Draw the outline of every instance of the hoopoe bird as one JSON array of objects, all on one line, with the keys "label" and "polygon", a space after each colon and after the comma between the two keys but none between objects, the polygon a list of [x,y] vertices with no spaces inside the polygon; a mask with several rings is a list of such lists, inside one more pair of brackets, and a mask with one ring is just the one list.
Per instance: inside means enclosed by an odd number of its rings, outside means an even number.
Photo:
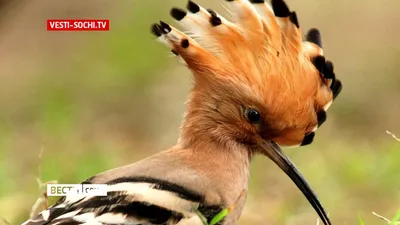
[{"label": "hoopoe bird", "polygon": [[185,30],[191,32],[190,36],[162,21],[152,26],[152,33],[186,63],[193,75],[194,85],[190,95],[178,142],[175,146],[138,162],[101,173],[86,180],[83,184],[108,184],[107,196],[67,196],[60,199],[56,204],[25,222],[24,225],[110,225],[114,224],[135,225],[203,225],[224,209],[230,209],[230,213],[217,223],[221,225],[236,225],[244,206],[248,189],[250,164],[253,157],[259,154],[267,156],[287,174],[306,197],[325,225],[331,223],[324,208],[302,175],[279,146],[303,146],[312,143],[316,130],[326,119],[326,111],[341,90],[342,84],[335,76],[333,64],[323,56],[320,32],[312,28],[303,39],[296,13],[290,10],[283,0],[272,0],[270,5],[261,0],[231,0],[226,3],[232,9],[233,21],[227,20],[212,10],[207,10],[189,0],[186,10],[172,7],[171,14]]}]

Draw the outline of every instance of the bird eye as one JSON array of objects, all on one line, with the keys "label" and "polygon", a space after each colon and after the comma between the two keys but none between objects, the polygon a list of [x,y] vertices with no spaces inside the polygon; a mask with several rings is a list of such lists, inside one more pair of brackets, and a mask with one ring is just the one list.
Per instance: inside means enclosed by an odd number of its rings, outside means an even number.
[{"label": "bird eye", "polygon": [[261,116],[259,112],[260,111],[258,111],[254,109],[248,109],[245,111],[245,115],[247,119],[250,123],[255,124],[259,122],[260,122],[261,118]]}]

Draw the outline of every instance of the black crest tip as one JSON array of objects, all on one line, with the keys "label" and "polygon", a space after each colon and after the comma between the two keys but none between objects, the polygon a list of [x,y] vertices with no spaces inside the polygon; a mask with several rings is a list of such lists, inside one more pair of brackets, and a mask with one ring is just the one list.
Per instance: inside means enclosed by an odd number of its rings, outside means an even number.
[{"label": "black crest tip", "polygon": [[309,42],[313,43],[317,45],[321,48],[322,48],[322,44],[321,35],[318,29],[314,28],[313,28],[309,30],[306,36],[306,40]]},{"label": "black crest tip", "polygon": [[195,13],[196,13],[200,11],[200,6],[193,2],[194,1],[189,0],[187,5],[186,8],[190,11],[188,12]]},{"label": "black crest tip", "polygon": [[287,5],[283,0],[272,0],[271,2],[274,13],[276,17],[288,17],[292,14],[291,13],[288,6]]},{"label": "black crest tip", "polygon": [[151,26],[151,30],[152,34],[153,34],[158,37],[159,37],[161,36],[163,32],[162,31],[162,27],[161,29],[160,25],[156,24],[154,24]]},{"label": "black crest tip", "polygon": [[327,117],[326,111],[324,110],[322,110],[317,113],[318,127],[319,127],[326,121]]},{"label": "black crest tip", "polygon": [[211,9],[206,10],[209,12],[211,16],[210,21],[210,22],[212,26],[217,26],[222,24],[222,21],[220,17],[218,17],[217,13],[213,10]]},{"label": "black crest tip", "polygon": [[303,146],[311,144],[313,141],[315,136],[315,132],[312,132],[304,136],[304,138],[301,144],[301,146]]},{"label": "black crest tip", "polygon": [[172,8],[170,12],[170,15],[174,18],[179,21],[183,19],[187,14],[185,10],[178,8]]},{"label": "black crest tip", "polygon": [[337,79],[332,83],[331,88],[331,89],[333,93],[333,99],[337,99],[336,98],[340,93],[342,90],[342,82],[339,80]]},{"label": "black crest tip", "polygon": [[328,60],[326,62],[326,70],[332,73],[334,72],[334,66],[332,62]]},{"label": "black crest tip", "polygon": [[315,57],[312,60],[312,62],[319,72],[322,74],[324,73],[324,70],[326,65],[325,61],[325,57],[320,55]]},{"label": "black crest tip", "polygon": [[293,11],[290,15],[290,16],[289,18],[292,23],[298,28],[299,28],[299,24],[296,12]]},{"label": "black crest tip", "polygon": [[160,20],[160,27],[163,29],[161,29],[164,33],[168,33],[172,31],[171,27],[166,23]]},{"label": "black crest tip", "polygon": [[335,79],[334,68],[333,63],[331,61],[327,60],[325,64],[324,73],[324,77],[327,79]]}]

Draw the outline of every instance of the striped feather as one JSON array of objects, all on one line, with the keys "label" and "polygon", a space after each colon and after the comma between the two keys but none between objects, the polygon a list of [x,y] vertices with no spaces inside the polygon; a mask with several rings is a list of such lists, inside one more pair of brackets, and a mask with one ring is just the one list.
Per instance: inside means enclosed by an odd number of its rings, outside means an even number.
[{"label": "striped feather", "polygon": [[108,183],[108,189],[107,196],[95,196],[81,197],[69,196],[61,198],[56,204],[25,223],[22,225],[70,225],[74,224],[97,225],[106,225],[117,224],[130,225],[187,224],[196,224],[195,221],[201,225],[201,221],[194,209],[198,209],[209,221],[219,212],[224,208],[221,206],[210,205],[205,205],[203,196],[195,192],[178,185],[163,180],[146,177],[123,177],[112,180]]}]

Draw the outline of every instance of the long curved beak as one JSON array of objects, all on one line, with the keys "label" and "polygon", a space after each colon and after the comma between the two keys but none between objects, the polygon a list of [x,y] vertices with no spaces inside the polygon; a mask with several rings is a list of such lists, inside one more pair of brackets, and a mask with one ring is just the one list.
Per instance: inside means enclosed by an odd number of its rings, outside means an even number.
[{"label": "long curved beak", "polygon": [[259,145],[262,149],[262,153],[268,157],[284,171],[291,179],[301,191],[315,210],[324,224],[327,225],[331,225],[330,220],[325,210],[315,194],[303,176],[298,170],[288,157],[283,152],[279,145],[272,141],[259,140]]}]

